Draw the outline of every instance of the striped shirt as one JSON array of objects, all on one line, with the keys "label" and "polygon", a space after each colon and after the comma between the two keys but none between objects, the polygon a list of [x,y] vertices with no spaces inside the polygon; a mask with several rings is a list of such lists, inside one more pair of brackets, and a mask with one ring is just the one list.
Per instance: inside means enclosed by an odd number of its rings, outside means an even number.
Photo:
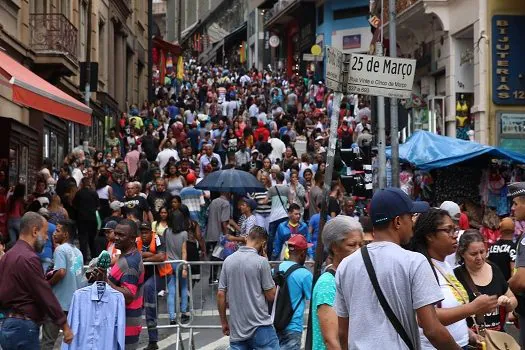
[{"label": "striped shirt", "polygon": [[255,213],[260,214],[258,215],[266,216],[270,215],[271,211],[271,202],[265,203],[267,204],[262,204],[262,201],[266,199],[267,195],[267,192],[259,192],[257,193],[253,193],[250,198],[254,199],[257,203],[257,207],[255,211]]},{"label": "striped shirt", "polygon": [[128,254],[122,255],[111,269],[108,277],[111,282],[117,286],[128,289],[135,297],[132,302],[126,305],[126,326],[125,330],[126,342],[126,346],[133,345],[138,343],[141,330],[141,325],[143,301],[144,268],[141,253],[136,250]]}]

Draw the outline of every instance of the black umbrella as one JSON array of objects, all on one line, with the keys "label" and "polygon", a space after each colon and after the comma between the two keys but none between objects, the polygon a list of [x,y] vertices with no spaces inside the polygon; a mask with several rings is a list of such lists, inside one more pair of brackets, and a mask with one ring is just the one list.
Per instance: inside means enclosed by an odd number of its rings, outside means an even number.
[{"label": "black umbrella", "polygon": [[264,192],[266,189],[261,182],[260,182],[251,174],[245,171],[234,169],[230,169],[226,170],[222,170],[213,172],[207,175],[200,183],[194,187],[198,189],[220,192],[225,192],[243,194],[254,192]]}]

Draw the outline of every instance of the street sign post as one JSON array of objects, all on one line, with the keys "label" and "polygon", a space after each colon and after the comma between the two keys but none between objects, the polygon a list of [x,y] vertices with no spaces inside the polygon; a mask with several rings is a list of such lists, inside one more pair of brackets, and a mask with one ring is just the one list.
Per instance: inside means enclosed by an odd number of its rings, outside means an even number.
[{"label": "street sign post", "polygon": [[321,61],[323,60],[323,56],[321,55],[307,54],[303,54],[303,61]]},{"label": "street sign post", "polygon": [[342,79],[342,75],[344,56],[342,52],[332,47],[326,47],[326,81],[325,83],[328,89],[331,89],[338,92],[343,92]]},{"label": "street sign post", "polygon": [[412,59],[407,59],[375,56],[359,54],[351,54],[349,65],[349,72],[347,89],[349,93],[356,93],[368,95],[381,96],[393,98],[408,98],[411,96],[414,77],[416,69],[416,60]]}]

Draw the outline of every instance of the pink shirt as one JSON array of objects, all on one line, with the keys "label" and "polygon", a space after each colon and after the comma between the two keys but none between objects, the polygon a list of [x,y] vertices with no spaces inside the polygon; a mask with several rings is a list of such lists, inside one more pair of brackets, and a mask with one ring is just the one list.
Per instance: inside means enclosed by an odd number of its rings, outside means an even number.
[{"label": "pink shirt", "polygon": [[138,167],[139,163],[140,153],[136,150],[134,150],[127,153],[124,160],[126,162],[129,174],[132,178],[136,174]]}]

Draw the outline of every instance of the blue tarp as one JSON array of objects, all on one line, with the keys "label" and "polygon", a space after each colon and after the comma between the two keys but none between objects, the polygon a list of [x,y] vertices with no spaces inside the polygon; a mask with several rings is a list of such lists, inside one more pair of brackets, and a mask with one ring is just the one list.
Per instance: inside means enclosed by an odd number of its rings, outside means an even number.
[{"label": "blue tarp", "polygon": [[[525,164],[525,155],[520,153],[477,143],[439,135],[425,131],[417,131],[403,144],[399,145],[399,156],[402,161],[408,162],[417,168],[423,170],[430,170],[447,166],[465,161],[485,154],[495,158],[506,159]],[[390,158],[390,147],[388,147],[386,153]]]}]

